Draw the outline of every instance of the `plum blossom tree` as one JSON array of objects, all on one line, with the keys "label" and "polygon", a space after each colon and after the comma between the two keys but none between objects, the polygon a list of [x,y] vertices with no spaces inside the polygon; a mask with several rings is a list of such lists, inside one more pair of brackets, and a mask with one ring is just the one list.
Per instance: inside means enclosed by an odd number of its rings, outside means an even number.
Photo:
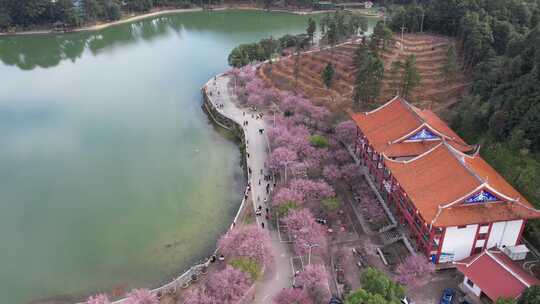
[{"label": "plum blossom tree", "polygon": [[287,181],[287,174],[288,166],[298,159],[298,156],[296,152],[284,147],[279,147],[272,152],[268,161],[268,167],[275,172],[280,173],[283,169],[284,175],[284,180]]},{"label": "plum blossom tree", "polygon": [[91,296],[87,299],[86,304],[110,304],[110,301],[106,294],[98,294],[97,295]]},{"label": "plum blossom tree", "polygon": [[318,202],[323,199],[335,196],[335,192],[333,188],[329,184],[322,180],[317,181],[308,179],[292,179],[289,184],[289,188],[296,191],[304,194],[306,203],[314,204]]},{"label": "plum blossom tree", "polygon": [[261,265],[269,265],[272,258],[269,244],[270,242],[270,238],[268,232],[260,228],[256,225],[246,225],[248,226],[233,229],[228,232],[219,239],[218,243],[218,247],[223,254],[230,257],[247,257],[257,262]]},{"label": "plum blossom tree", "polygon": [[273,299],[273,304],[313,304],[313,303],[308,294],[304,290],[300,289],[292,288],[287,288],[289,289],[284,289],[279,292]]},{"label": "plum blossom tree", "polygon": [[340,180],[341,174],[341,173],[337,165],[332,164],[325,166],[323,169],[323,175],[325,179],[329,182],[334,183],[336,183],[339,178]]},{"label": "plum blossom tree", "polygon": [[305,267],[303,271],[297,276],[296,283],[301,286],[302,286],[303,290],[307,293],[315,304],[325,304],[329,302],[331,296],[328,282],[329,276],[323,265],[313,265],[313,264]]},{"label": "plum blossom tree", "polygon": [[273,197],[272,202],[273,206],[278,206],[284,204],[284,203],[293,202],[297,204],[302,204],[304,201],[304,193],[299,191],[296,189],[292,189],[285,186],[278,189]]},{"label": "plum blossom tree", "polygon": [[361,168],[357,165],[353,163],[345,165],[344,164],[341,168],[341,172],[343,181],[352,187],[356,184],[360,183],[362,179],[362,173]]},{"label": "plum blossom tree", "polygon": [[421,277],[428,276],[435,272],[435,265],[429,262],[425,256],[418,254],[414,255],[410,255],[401,263],[397,267],[395,271],[397,274],[395,278],[398,283],[405,285],[409,287],[415,287],[422,281],[418,279]]},{"label": "plum blossom tree", "polygon": [[306,149],[311,148],[308,138],[309,138],[309,132],[305,126],[294,125],[289,119],[277,119],[277,126],[273,128],[269,128],[268,135],[270,142],[271,147],[275,149],[279,147],[286,147],[297,152],[304,152]]},{"label": "plum blossom tree", "polygon": [[317,244],[318,247],[313,248],[313,252],[325,252],[327,244],[325,232],[323,227],[315,222],[315,219],[312,214],[308,209],[300,209],[296,210],[291,210],[283,220],[291,233],[293,240],[293,248],[297,255],[304,255],[308,253],[308,244]]},{"label": "plum blossom tree", "polygon": [[306,178],[308,174],[308,170],[310,169],[310,165],[307,161],[300,162],[296,161],[298,162],[293,162],[290,166],[290,177],[295,178]]},{"label": "plum blossom tree", "polygon": [[340,123],[336,126],[335,130],[336,136],[339,140],[347,145],[353,145],[357,135],[357,127],[355,123],[351,120],[347,120]]},{"label": "plum blossom tree", "polygon": [[350,162],[354,161],[353,160],[351,156],[347,150],[343,148],[339,148],[341,149],[337,149],[333,154],[334,158],[338,163],[343,164]]},{"label": "plum blossom tree", "polygon": [[159,300],[157,296],[149,290],[147,289],[133,289],[129,294],[128,292],[127,297],[125,303],[128,304],[159,304]]},{"label": "plum blossom tree", "polygon": [[183,303],[196,304],[216,304],[214,303],[230,304],[237,303],[247,291],[251,284],[247,274],[228,265],[226,268],[210,276],[204,284],[186,293]]}]

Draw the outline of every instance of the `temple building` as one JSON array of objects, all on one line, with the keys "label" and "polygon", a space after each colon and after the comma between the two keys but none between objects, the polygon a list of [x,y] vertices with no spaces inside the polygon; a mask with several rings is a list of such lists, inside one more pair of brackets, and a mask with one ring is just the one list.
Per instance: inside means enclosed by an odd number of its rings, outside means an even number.
[{"label": "temple building", "polygon": [[485,161],[479,156],[479,147],[469,145],[433,112],[416,108],[400,97],[396,97],[373,111],[350,114],[356,123],[358,134],[355,146],[355,153],[369,171],[380,191],[401,223],[408,227],[409,234],[419,250],[423,252],[435,263],[443,263],[458,261],[493,247],[515,246],[519,244],[527,219],[540,217],[540,212],[534,209],[531,204]]}]

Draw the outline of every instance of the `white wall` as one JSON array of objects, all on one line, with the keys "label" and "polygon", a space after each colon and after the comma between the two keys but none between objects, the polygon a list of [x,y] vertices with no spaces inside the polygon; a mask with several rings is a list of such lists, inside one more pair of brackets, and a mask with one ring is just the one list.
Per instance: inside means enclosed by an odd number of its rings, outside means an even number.
[{"label": "white wall", "polygon": [[481,289],[473,282],[473,287],[472,287],[467,284],[467,279],[468,279],[465,275],[462,285],[466,288],[471,292],[474,294],[479,297],[481,293]]},{"label": "white wall", "polygon": [[500,222],[493,223],[492,227],[487,244],[487,249],[495,246],[500,247],[504,245],[509,246],[514,246],[518,239],[521,228],[523,224],[523,220],[516,220],[512,221]]},{"label": "white wall", "polygon": [[457,261],[470,256],[470,255],[478,227],[478,225],[474,224],[472,225],[468,225],[464,228],[451,227],[447,227],[446,230],[442,246],[442,253],[447,253],[454,254],[454,260]]}]

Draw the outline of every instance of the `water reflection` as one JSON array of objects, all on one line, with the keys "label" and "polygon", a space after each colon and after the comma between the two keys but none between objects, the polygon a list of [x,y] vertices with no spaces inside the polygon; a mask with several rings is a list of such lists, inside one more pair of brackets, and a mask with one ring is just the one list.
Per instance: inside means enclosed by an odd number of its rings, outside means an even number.
[{"label": "water reflection", "polygon": [[[131,45],[141,41],[149,42],[172,34],[181,35],[183,31],[201,31],[217,33],[239,35],[259,32],[261,28],[272,26],[275,31],[286,29],[289,24],[285,22],[276,24],[267,18],[253,18],[253,14],[257,15],[264,14],[275,14],[266,12],[254,12],[247,20],[246,15],[241,12],[221,12],[193,13],[187,13],[163,16],[153,19],[146,19],[132,23],[115,26],[99,31],[84,32],[50,35],[22,36],[15,36],[0,38],[0,60],[7,65],[14,65],[23,70],[31,70],[37,67],[45,68],[54,67],[64,60],[69,60],[74,62],[83,56],[85,50],[89,50],[91,54],[95,56],[110,49]],[[230,14],[236,14],[240,21],[231,23]],[[241,22],[244,18],[248,24]]]}]

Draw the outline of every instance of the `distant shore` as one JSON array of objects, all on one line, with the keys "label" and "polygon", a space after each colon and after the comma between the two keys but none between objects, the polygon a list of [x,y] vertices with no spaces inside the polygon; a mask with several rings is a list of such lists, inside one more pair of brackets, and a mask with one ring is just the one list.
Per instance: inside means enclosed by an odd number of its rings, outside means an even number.
[{"label": "distant shore", "polygon": [[[204,11],[199,6],[198,8],[176,9],[162,9],[153,11],[138,15],[134,14],[125,18],[116,21],[106,22],[85,26],[62,32],[54,31],[53,29],[41,30],[16,31],[14,32],[0,32],[0,37],[5,36],[30,35],[62,34],[67,33],[71,33],[91,31],[98,31],[109,27],[132,22],[144,19],[163,15],[188,12],[193,12]],[[304,15],[317,14],[331,12],[327,10],[314,11],[312,10],[298,10],[276,9],[270,9],[269,12],[279,12],[290,13],[300,15]],[[251,10],[266,11],[265,9],[252,6],[232,6],[215,7],[205,11],[243,10]]]}]

